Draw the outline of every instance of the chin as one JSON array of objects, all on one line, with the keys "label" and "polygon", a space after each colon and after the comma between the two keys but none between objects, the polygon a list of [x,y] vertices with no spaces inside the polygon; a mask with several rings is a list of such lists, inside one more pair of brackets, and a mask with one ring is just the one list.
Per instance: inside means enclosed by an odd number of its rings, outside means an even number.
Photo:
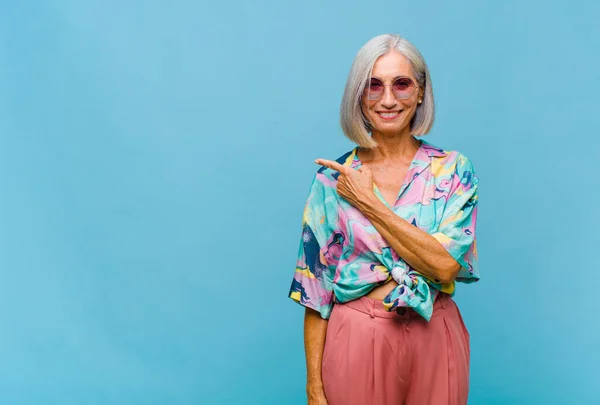
[{"label": "chin", "polygon": [[374,126],[374,130],[379,132],[386,133],[396,133],[400,132],[405,129],[406,125],[401,124],[397,123],[378,123],[378,124]]}]

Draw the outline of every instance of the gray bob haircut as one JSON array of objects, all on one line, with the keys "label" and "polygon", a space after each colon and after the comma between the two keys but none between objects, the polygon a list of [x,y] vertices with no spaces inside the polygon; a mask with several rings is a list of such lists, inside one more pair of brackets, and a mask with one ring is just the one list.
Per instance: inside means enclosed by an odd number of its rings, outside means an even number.
[{"label": "gray bob haircut", "polygon": [[370,126],[362,111],[361,104],[361,98],[366,84],[371,76],[374,65],[377,59],[393,50],[398,51],[407,58],[413,69],[413,73],[417,81],[418,86],[424,89],[424,94],[422,103],[418,105],[414,116],[410,124],[410,133],[415,136],[426,135],[430,130],[434,121],[434,101],[431,81],[428,68],[423,57],[416,47],[403,37],[392,34],[384,34],[375,37],[368,41],[358,52],[351,67],[341,103],[340,119],[343,132],[350,140],[365,148],[375,148],[377,144],[370,135]]}]

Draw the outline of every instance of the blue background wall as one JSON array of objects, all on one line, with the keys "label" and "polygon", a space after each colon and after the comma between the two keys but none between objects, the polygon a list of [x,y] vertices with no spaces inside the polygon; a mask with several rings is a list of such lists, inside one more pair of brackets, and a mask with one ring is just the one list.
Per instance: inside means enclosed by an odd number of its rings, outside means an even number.
[{"label": "blue background wall", "polygon": [[287,297],[300,235],[301,213],[317,157],[335,158],[354,146],[341,135],[337,114],[345,81],[355,53],[370,37],[387,32],[403,34],[421,50],[430,66],[439,112],[430,140],[443,148],[460,150],[473,160],[481,182],[478,235],[482,280],[476,285],[460,286],[456,297],[472,336],[471,404],[600,404],[597,285],[600,281],[598,152],[599,2],[493,1],[306,1],[294,3],[262,0],[206,3],[194,1],[56,1],[0,2],[0,330],[0,404],[304,404],[303,310]]}]

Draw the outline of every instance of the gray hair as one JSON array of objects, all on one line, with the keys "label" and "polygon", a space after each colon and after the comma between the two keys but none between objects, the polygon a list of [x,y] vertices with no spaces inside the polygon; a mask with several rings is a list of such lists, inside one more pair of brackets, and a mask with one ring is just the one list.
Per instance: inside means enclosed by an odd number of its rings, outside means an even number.
[{"label": "gray hair", "polygon": [[423,102],[418,105],[414,116],[410,124],[411,134],[416,136],[428,134],[434,122],[434,100],[430,76],[425,60],[417,48],[406,39],[398,35],[390,34],[384,34],[375,37],[368,41],[358,52],[351,67],[341,103],[340,118],[342,129],[345,135],[352,141],[363,147],[374,148],[378,144],[369,136],[370,126],[361,109],[361,98],[366,84],[371,76],[374,65],[377,59],[393,50],[398,51],[407,58],[412,67],[418,86],[424,89]]}]

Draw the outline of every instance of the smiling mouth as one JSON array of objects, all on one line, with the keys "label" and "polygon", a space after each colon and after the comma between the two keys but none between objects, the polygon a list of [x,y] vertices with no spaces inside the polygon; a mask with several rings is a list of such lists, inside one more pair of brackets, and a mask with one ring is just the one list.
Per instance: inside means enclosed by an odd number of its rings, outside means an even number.
[{"label": "smiling mouth", "polygon": [[400,113],[404,110],[399,110],[401,111],[389,112],[377,112],[378,115],[384,119],[393,119],[400,115]]}]

